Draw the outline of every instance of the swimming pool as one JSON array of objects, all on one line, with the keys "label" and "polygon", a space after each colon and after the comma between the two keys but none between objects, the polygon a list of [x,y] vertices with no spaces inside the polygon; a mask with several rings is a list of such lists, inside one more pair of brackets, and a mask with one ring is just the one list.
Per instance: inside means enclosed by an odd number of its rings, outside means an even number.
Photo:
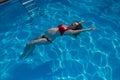
[{"label": "swimming pool", "polygon": [[[119,45],[120,39],[120,14],[120,5],[119,7],[120,1],[118,0],[59,0],[61,1],[55,0],[34,0],[39,8],[36,17],[35,15],[32,21],[26,11],[19,1],[15,0],[0,6],[0,61],[0,80],[120,80],[119,72],[120,68],[120,43]],[[59,24],[64,24],[68,25],[72,22],[81,20],[83,19],[87,21],[83,24],[84,28],[94,26],[96,26],[97,30],[88,32],[81,33],[79,37],[75,39],[69,36],[65,36],[57,38],[52,44],[43,46],[37,46],[34,52],[34,55],[29,58],[22,60],[17,59],[22,52],[27,41],[33,39],[42,33],[49,28],[55,27]]]}]

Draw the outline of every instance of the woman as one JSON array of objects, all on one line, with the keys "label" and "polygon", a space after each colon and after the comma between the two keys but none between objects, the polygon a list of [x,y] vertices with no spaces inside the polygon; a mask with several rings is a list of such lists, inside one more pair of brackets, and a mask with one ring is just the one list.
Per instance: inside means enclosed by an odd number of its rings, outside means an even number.
[{"label": "woman", "polygon": [[71,26],[67,26],[62,24],[58,25],[59,26],[55,28],[51,28],[47,30],[44,34],[31,41],[27,43],[25,48],[24,49],[23,53],[21,54],[20,58],[26,58],[31,55],[33,54],[33,50],[34,50],[36,45],[43,45],[48,44],[54,41],[57,37],[65,35],[71,35],[75,37],[77,37],[80,32],[89,31],[89,30],[93,30],[97,29],[93,27],[89,28],[83,29],[81,23],[85,22],[83,21],[79,22],[75,22],[71,24],[69,25]]}]

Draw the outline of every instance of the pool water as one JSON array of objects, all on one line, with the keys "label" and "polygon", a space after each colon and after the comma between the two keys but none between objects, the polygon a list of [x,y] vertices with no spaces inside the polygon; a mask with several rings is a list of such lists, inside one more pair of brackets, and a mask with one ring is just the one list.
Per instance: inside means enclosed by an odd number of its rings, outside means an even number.
[{"label": "pool water", "polygon": [[[34,0],[39,8],[36,14],[32,20],[30,18],[26,11],[19,1],[15,0],[0,6],[0,80],[120,80],[120,30],[120,4],[120,0],[58,0]],[[24,48],[26,43],[27,42],[33,39],[41,34],[45,31],[50,28],[55,27],[59,24],[64,24],[68,25],[72,22],[77,21],[84,20],[87,22],[83,23],[83,28],[86,28],[93,26],[97,28],[95,31],[90,31],[84,32],[79,35],[77,39],[70,36],[65,36],[59,37],[51,44],[47,45],[37,46],[35,50],[33,55],[26,59],[18,59]]]}]

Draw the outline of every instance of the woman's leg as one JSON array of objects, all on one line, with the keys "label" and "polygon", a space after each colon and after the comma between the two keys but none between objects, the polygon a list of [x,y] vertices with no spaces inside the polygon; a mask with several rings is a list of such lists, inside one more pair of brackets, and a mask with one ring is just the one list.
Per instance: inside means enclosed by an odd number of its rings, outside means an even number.
[{"label": "woman's leg", "polygon": [[30,55],[32,55],[35,48],[35,45],[39,45],[51,43],[45,38],[41,38],[39,39],[32,40],[32,41],[27,43],[22,54],[21,54],[20,58],[26,58]]},{"label": "woman's leg", "polygon": [[26,58],[31,54],[32,54],[35,48],[35,45],[27,44],[26,45],[23,52],[20,56],[20,58]]}]

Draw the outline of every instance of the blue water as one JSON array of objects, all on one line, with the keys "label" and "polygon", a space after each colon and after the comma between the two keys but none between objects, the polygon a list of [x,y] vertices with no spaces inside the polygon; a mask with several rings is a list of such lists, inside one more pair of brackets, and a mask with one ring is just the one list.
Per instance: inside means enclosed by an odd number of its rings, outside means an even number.
[{"label": "blue water", "polygon": [[[35,0],[39,8],[35,17],[31,20],[21,4],[16,0],[0,6],[0,80],[120,80],[120,25],[120,0]],[[84,29],[93,26],[97,28],[95,31],[90,31],[81,33],[77,39],[69,36],[63,36],[58,38],[51,44],[47,45],[37,46],[35,50],[33,55],[28,58],[23,60],[19,60],[18,58],[22,52],[25,46],[26,42],[30,41],[41,34],[49,28],[55,27],[59,24],[64,24],[68,25],[72,22],[77,21],[81,21],[79,20],[83,20],[87,21],[83,25]]]}]

